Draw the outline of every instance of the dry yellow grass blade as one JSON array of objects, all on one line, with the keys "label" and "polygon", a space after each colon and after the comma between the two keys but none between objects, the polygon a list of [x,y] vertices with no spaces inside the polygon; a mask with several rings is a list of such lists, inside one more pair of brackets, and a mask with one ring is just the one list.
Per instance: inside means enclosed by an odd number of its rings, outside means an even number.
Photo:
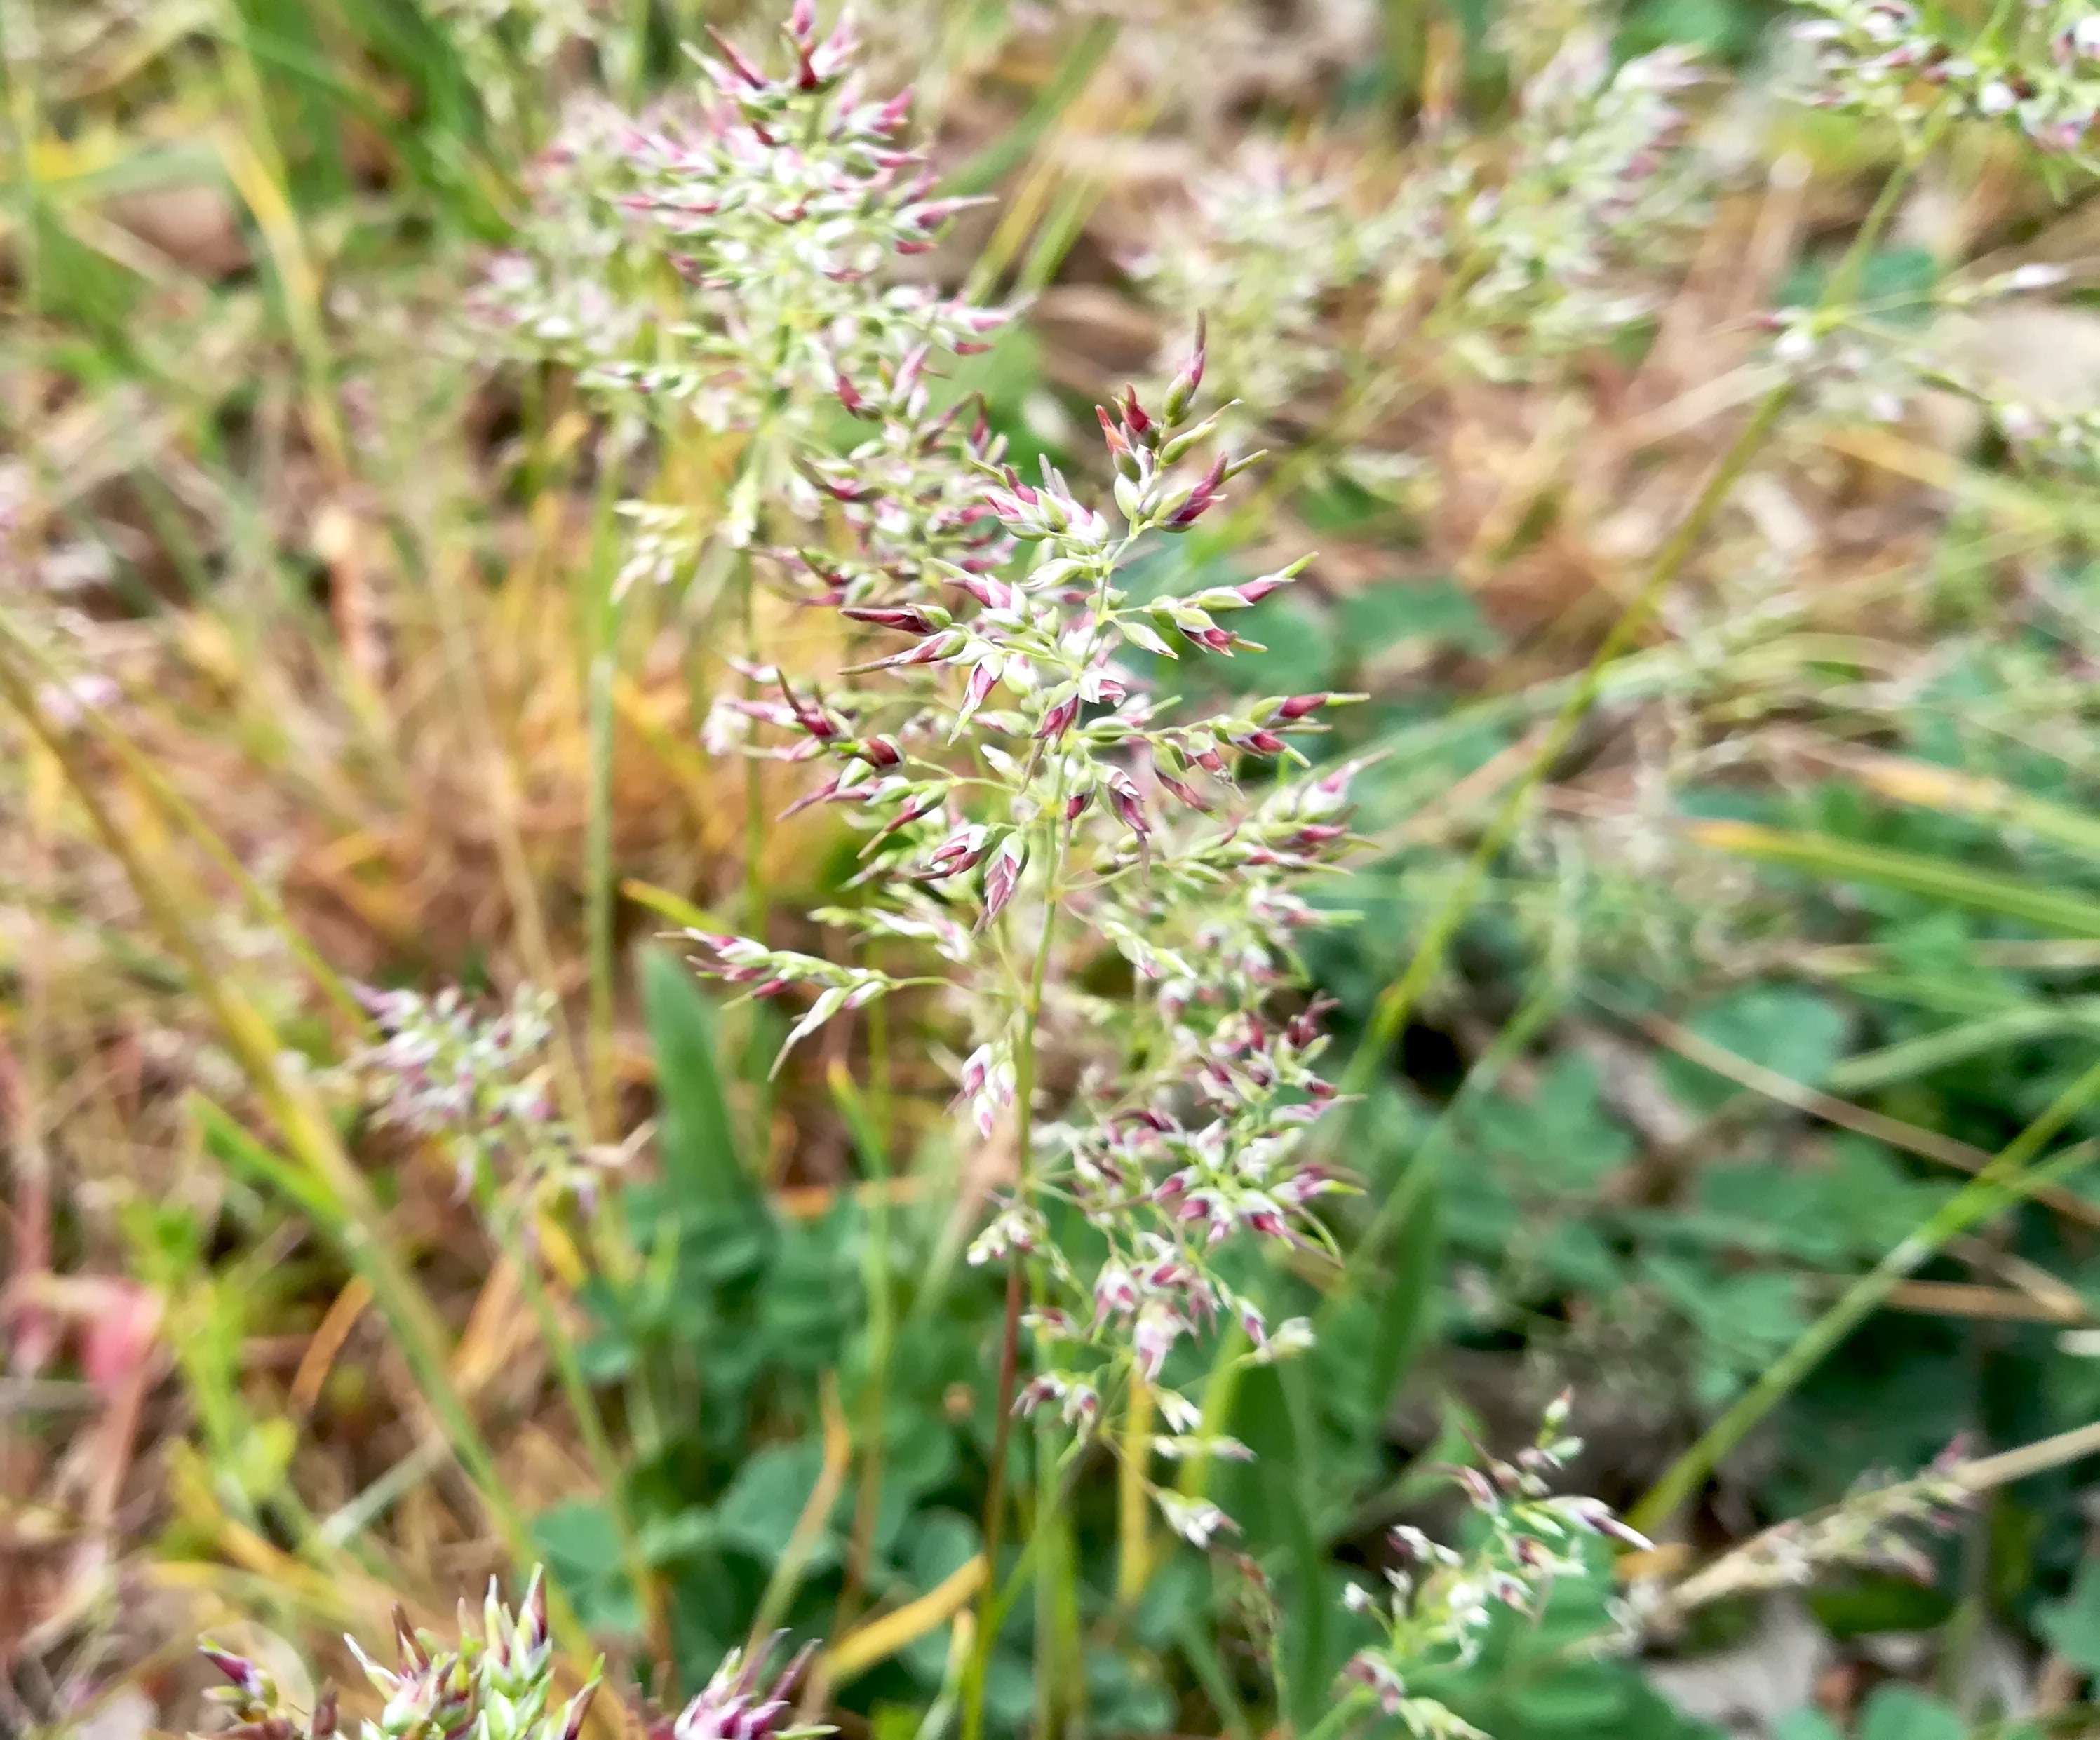
[{"label": "dry yellow grass blade", "polygon": [[[1838,1126],[1972,1174],[1980,1173],[1993,1156],[1974,1146],[1864,1108],[1802,1084],[1717,1045],[1678,1024],[1654,1015],[1641,1014],[1631,1017],[1642,1032],[1665,1048],[1751,1090]],[[2033,1192],[2036,1200],[2085,1225],[2100,1226],[2100,1209],[2069,1190],[2048,1186]]]},{"label": "dry yellow grass blade", "polygon": [[286,1412],[297,1421],[309,1416],[319,1399],[323,1384],[359,1319],[373,1301],[371,1284],[362,1277],[352,1277],[338,1294],[311,1338],[287,1393]]},{"label": "dry yellow grass blade", "polygon": [[834,1686],[846,1683],[961,1614],[986,1582],[988,1567],[982,1553],[972,1558],[927,1593],[900,1607],[868,1620],[833,1645],[822,1659],[824,1670]]},{"label": "dry yellow grass blade", "polygon": [[839,1400],[836,1373],[826,1373],[820,1385],[823,1456],[818,1476],[761,1600],[746,1645],[747,1654],[755,1659],[780,1622],[800,1585],[808,1562],[828,1523],[842,1491],[852,1458],[852,1436]]}]

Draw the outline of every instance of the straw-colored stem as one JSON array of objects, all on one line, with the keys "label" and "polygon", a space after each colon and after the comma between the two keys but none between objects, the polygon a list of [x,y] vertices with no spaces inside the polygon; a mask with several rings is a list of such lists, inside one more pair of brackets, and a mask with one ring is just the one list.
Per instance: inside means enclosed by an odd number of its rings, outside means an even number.
[{"label": "straw-colored stem", "polygon": [[[108,807],[72,741],[52,727],[10,648],[0,650],[0,694],[56,760],[94,828],[122,868],[149,922],[178,960],[305,1178],[307,1200],[324,1206],[333,1219],[332,1231],[354,1266],[365,1276],[397,1337],[416,1379],[508,1551],[522,1563],[534,1556],[529,1533],[503,1485],[489,1447],[452,1379],[443,1350],[447,1336],[435,1311],[386,1239],[377,1203],[322,1111],[303,1086],[279,1067],[283,1045],[267,1020],[230,976],[211,960],[167,883]],[[578,1635],[565,1601],[567,1629]]]},{"label": "straw-colored stem", "polygon": [[1151,1572],[1149,1476],[1154,1409],[1153,1389],[1140,1372],[1132,1377],[1126,1411],[1118,1468],[1118,1509],[1117,1601],[1127,1614],[1142,1597]]},{"label": "straw-colored stem", "polygon": [[[276,932],[319,989],[354,1029],[364,1029],[368,1020],[348,985],[307,938],[276,896],[249,874],[218,831],[100,707],[76,698],[75,711],[173,825],[184,831],[239,890],[258,920]],[[60,681],[61,674],[8,614],[0,610],[0,636],[46,683]]]},{"label": "straw-colored stem", "polygon": [[585,846],[586,924],[589,974],[588,1078],[596,1127],[611,1128],[614,1064],[613,1026],[615,1002],[614,821],[615,726],[614,690],[617,676],[620,607],[617,594],[614,508],[620,477],[618,442],[608,438],[601,449],[599,486],[594,510],[594,556],[589,582],[590,654],[586,681],[589,770]]}]

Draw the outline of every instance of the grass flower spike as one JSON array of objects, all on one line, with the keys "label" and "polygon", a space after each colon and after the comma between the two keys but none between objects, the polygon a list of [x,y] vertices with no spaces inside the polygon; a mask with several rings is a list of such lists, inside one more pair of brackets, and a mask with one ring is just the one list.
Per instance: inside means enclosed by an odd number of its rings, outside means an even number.
[{"label": "grass flower spike", "polygon": [[[1298,770],[1250,800],[1241,770],[1304,761],[1295,746],[1343,695],[1274,695],[1212,716],[1182,720],[1148,691],[1141,663],[1250,645],[1230,626],[1235,614],[1292,580],[1305,565],[1181,595],[1139,597],[1126,573],[1132,553],[1197,524],[1252,459],[1209,455],[1215,419],[1198,413],[1205,358],[1202,341],[1154,409],[1129,392],[1100,415],[1114,481],[1113,515],[1091,504],[1047,463],[1036,482],[988,464],[978,500],[1024,555],[1002,570],[942,563],[945,604],[913,584],[845,615],[906,644],[860,666],[861,685],[823,694],[768,672],[769,697],[736,704],[785,745],[774,751],[820,764],[819,781],[800,801],[836,807],[865,834],[858,904],[817,915],[860,934],[884,961],[930,954],[942,974],[849,966],[724,935],[699,935],[701,970],[765,997],[817,993],[789,1034],[790,1046],[832,1018],[913,985],[951,992],[968,1035],[956,1108],[982,1137],[1012,1116],[1021,1146],[1022,1185],[973,1245],[973,1262],[1026,1262],[1035,1271],[1037,1369],[1013,1399],[1023,1413],[1048,1405],[1089,1432],[1131,1383],[1158,1384],[1180,1341],[1233,1319],[1268,1359],[1303,1345],[1299,1326],[1271,1328],[1219,1274],[1211,1253],[1236,1235],[1312,1249],[1326,1243],[1311,1205],[1339,1182],[1303,1156],[1304,1133],[1335,1097],[1319,1073],[1321,1006],[1273,1007],[1292,984],[1295,938],[1317,918],[1301,891],[1348,844],[1348,767]],[[1039,1120],[1039,1053],[1052,1038],[1077,1054],[1079,1083],[1053,1119]],[[1128,963],[1136,994],[1121,1007],[1076,990],[1080,967],[1105,944]],[[1052,1227],[1077,1214],[1105,1241],[1101,1261],[1082,1264]],[[1193,1448],[1193,1408],[1164,1403],[1166,1454]],[[1215,1520],[1169,1508],[1168,1520],[1193,1539],[1207,1537]]]},{"label": "grass flower spike", "polygon": [[1570,1402],[1564,1394],[1548,1407],[1537,1440],[1507,1462],[1483,1454],[1484,1467],[1457,1469],[1453,1473],[1485,1529],[1484,1538],[1465,1553],[1436,1543],[1412,1526],[1395,1529],[1389,1543],[1400,1564],[1387,1572],[1383,1595],[1361,1584],[1351,1585],[1346,1605],[1376,1622],[1382,1639],[1353,1658],[1345,1672],[1363,1698],[1417,1740],[1480,1740],[1481,1732],[1437,1699],[1421,1694],[1413,1682],[1426,1669],[1462,1666],[1475,1660],[1498,1609],[1533,1617],[1542,1613],[1556,1579],[1585,1576],[1584,1541],[1603,1536],[1640,1549],[1650,1544],[1596,1499],[1552,1495],[1548,1482],[1582,1447],[1563,1434]]}]

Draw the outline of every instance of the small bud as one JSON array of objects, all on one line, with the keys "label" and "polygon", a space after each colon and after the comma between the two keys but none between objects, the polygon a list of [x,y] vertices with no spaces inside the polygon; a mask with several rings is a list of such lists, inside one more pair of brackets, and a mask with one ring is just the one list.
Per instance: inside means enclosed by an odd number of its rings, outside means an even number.
[{"label": "small bud", "polygon": [[1096,415],[1116,469],[1122,477],[1132,482],[1140,480],[1144,474],[1144,469],[1123,432],[1112,421],[1105,407],[1096,406]]},{"label": "small bud", "polygon": [[1499,1496],[1493,1483],[1479,1470],[1469,1467],[1456,1469],[1455,1477],[1473,1504],[1483,1509],[1493,1509],[1498,1506]]},{"label": "small bud", "polygon": [[243,1696],[259,1703],[269,1703],[274,1700],[274,1688],[267,1676],[253,1662],[223,1648],[208,1643],[200,1646],[200,1652],[229,1680],[233,1688]]},{"label": "small bud", "polygon": [[1167,389],[1162,405],[1162,421],[1169,429],[1180,425],[1202,381],[1207,351],[1206,320],[1199,315],[1194,346],[1189,357]]},{"label": "small bud", "polygon": [[1017,888],[1027,856],[1023,838],[1017,831],[1008,834],[986,867],[983,883],[985,923],[996,918],[1009,902]]},{"label": "small bud", "polygon": [[1142,837],[1148,835],[1151,830],[1140,795],[1129,777],[1119,769],[1110,769],[1106,777],[1110,802],[1118,817],[1135,833]]},{"label": "small bud", "polygon": [[932,634],[951,627],[953,619],[949,612],[938,606],[914,604],[882,606],[842,606],[840,614],[849,619],[920,636]]},{"label": "small bud", "polygon": [[1037,740],[1048,742],[1054,745],[1061,740],[1076,720],[1079,709],[1079,697],[1072,695],[1057,702],[1046,710],[1042,723],[1034,734]]},{"label": "small bud", "polygon": [[589,1711],[600,1686],[599,1676],[594,1672],[591,1679],[565,1706],[560,1728],[560,1740],[579,1740]]},{"label": "small bud", "polygon": [[1152,447],[1158,447],[1160,431],[1159,425],[1145,410],[1138,399],[1134,387],[1127,387],[1123,399],[1117,402],[1118,412],[1123,426],[1133,440]]},{"label": "small bud", "polygon": [[1270,717],[1275,720],[1294,721],[1304,718],[1326,705],[1331,698],[1330,692],[1324,692],[1289,697],[1273,709]]},{"label": "small bud", "polygon": [[739,77],[754,89],[762,89],[765,83],[763,76],[726,37],[712,25],[704,25],[703,28],[717,51],[726,59]]}]

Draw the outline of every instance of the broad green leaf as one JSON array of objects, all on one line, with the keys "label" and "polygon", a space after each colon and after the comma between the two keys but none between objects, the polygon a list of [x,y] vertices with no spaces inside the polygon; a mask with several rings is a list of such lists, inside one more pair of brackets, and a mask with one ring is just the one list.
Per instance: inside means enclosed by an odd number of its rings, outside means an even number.
[{"label": "broad green leaf", "polygon": [[647,1520],[639,1529],[639,1541],[643,1555],[651,1566],[661,1566],[705,1550],[715,1544],[717,1531],[714,1518],[706,1510],[695,1507]]},{"label": "broad green leaf", "polygon": [[1413,1196],[1392,1240],[1390,1258],[1382,1255],[1376,1269],[1374,1324],[1363,1375],[1365,1415],[1374,1431],[1380,1428],[1420,1346],[1434,1326],[1440,1257],[1443,1248],[1442,1193],[1436,1152],[1432,1148],[1417,1155],[1413,1168],[1422,1170],[1418,1183],[1412,1170],[1397,1187]]},{"label": "broad green leaf", "polygon": [[1344,654],[1351,660],[1363,660],[1407,641],[1431,641],[1485,655],[1498,650],[1502,640],[1484,619],[1474,595],[1448,576],[1428,583],[1399,582],[1373,586],[1346,597],[1337,607]]},{"label": "broad green leaf", "polygon": [[576,1606],[578,1619],[593,1629],[630,1634],[640,1628],[640,1611],[623,1570],[618,1536],[607,1509],[601,1501],[571,1500],[543,1513],[532,1522],[532,1535]]},{"label": "broad green leaf", "polygon": [[1480,1097],[1460,1116],[1462,1131],[1502,1163],[1499,1170],[1520,1196],[1533,1192],[1586,1192],[1632,1157],[1634,1147],[1630,1137],[1603,1107],[1597,1068],[1585,1057],[1565,1054],[1552,1060],[1528,1099],[1498,1093]]},{"label": "broad green leaf", "polygon": [[1096,1646],[1085,1651],[1084,1667],[1089,1716],[1096,1731],[1110,1733],[1154,1733],[1169,1728],[1175,1713],[1175,1702],[1155,1663],[1147,1655]]},{"label": "broad green leaf", "polygon": [[1868,1703],[1859,1725],[1859,1740],[1966,1740],[1968,1728],[1960,1716],[1947,1705],[1912,1686],[1899,1683],[1889,1683],[1877,1690]]},{"label": "broad green leaf", "polygon": [[987,1716],[993,1724],[1012,1733],[1026,1729],[1035,1708],[1035,1666],[1029,1657],[1003,1644],[992,1654],[985,1682],[985,1701]]},{"label": "broad green leaf", "polygon": [[1204,1622],[1209,1604],[1211,1581],[1207,1565],[1193,1553],[1181,1551],[1157,1566],[1132,1618],[1131,1633],[1148,1648],[1164,1649],[1174,1640],[1185,1635],[1189,1625]]},{"label": "broad green leaf", "polygon": [[[714,1518],[721,1540],[772,1565],[785,1550],[822,1471],[822,1447],[813,1439],[761,1450],[749,1457],[715,1508]],[[836,1557],[837,1543],[827,1536],[819,1545],[809,1569],[827,1564]]]},{"label": "broad green leaf", "polygon": [[907,1544],[906,1557],[913,1586],[921,1592],[936,1587],[974,1557],[982,1548],[982,1534],[977,1522],[958,1512],[943,1509],[929,1509],[915,1513]]},{"label": "broad green leaf", "polygon": [[2036,1627],[2069,1663],[2087,1672],[2100,1672],[2100,1568],[2089,1563],[2081,1570],[2067,1599],[2045,1606],[2037,1614]]},{"label": "broad green leaf", "polygon": [[1233,1414],[1233,1433],[1255,1452],[1255,1461],[1236,1470],[1235,1488],[1245,1496],[1224,1507],[1245,1531],[1250,1548],[1274,1548],[1276,1568],[1284,1570],[1282,1650],[1290,1685],[1290,1716],[1301,1733],[1310,1731],[1330,1707],[1330,1686],[1340,1663],[1330,1660],[1327,1559],[1315,1527],[1308,1490],[1316,1474],[1319,1447],[1301,1442],[1296,1415],[1286,1393],[1285,1372],[1272,1364],[1249,1369],[1242,1381]]},{"label": "broad green leaf", "polygon": [[642,1002],[656,1064],[660,1110],[660,1148],[669,1206],[695,1225],[748,1216],[757,1207],[757,1196],[740,1163],[738,1143],[717,1064],[717,1039],[713,1011],[688,967],[666,953],[651,949],[642,954],[641,967]]}]

